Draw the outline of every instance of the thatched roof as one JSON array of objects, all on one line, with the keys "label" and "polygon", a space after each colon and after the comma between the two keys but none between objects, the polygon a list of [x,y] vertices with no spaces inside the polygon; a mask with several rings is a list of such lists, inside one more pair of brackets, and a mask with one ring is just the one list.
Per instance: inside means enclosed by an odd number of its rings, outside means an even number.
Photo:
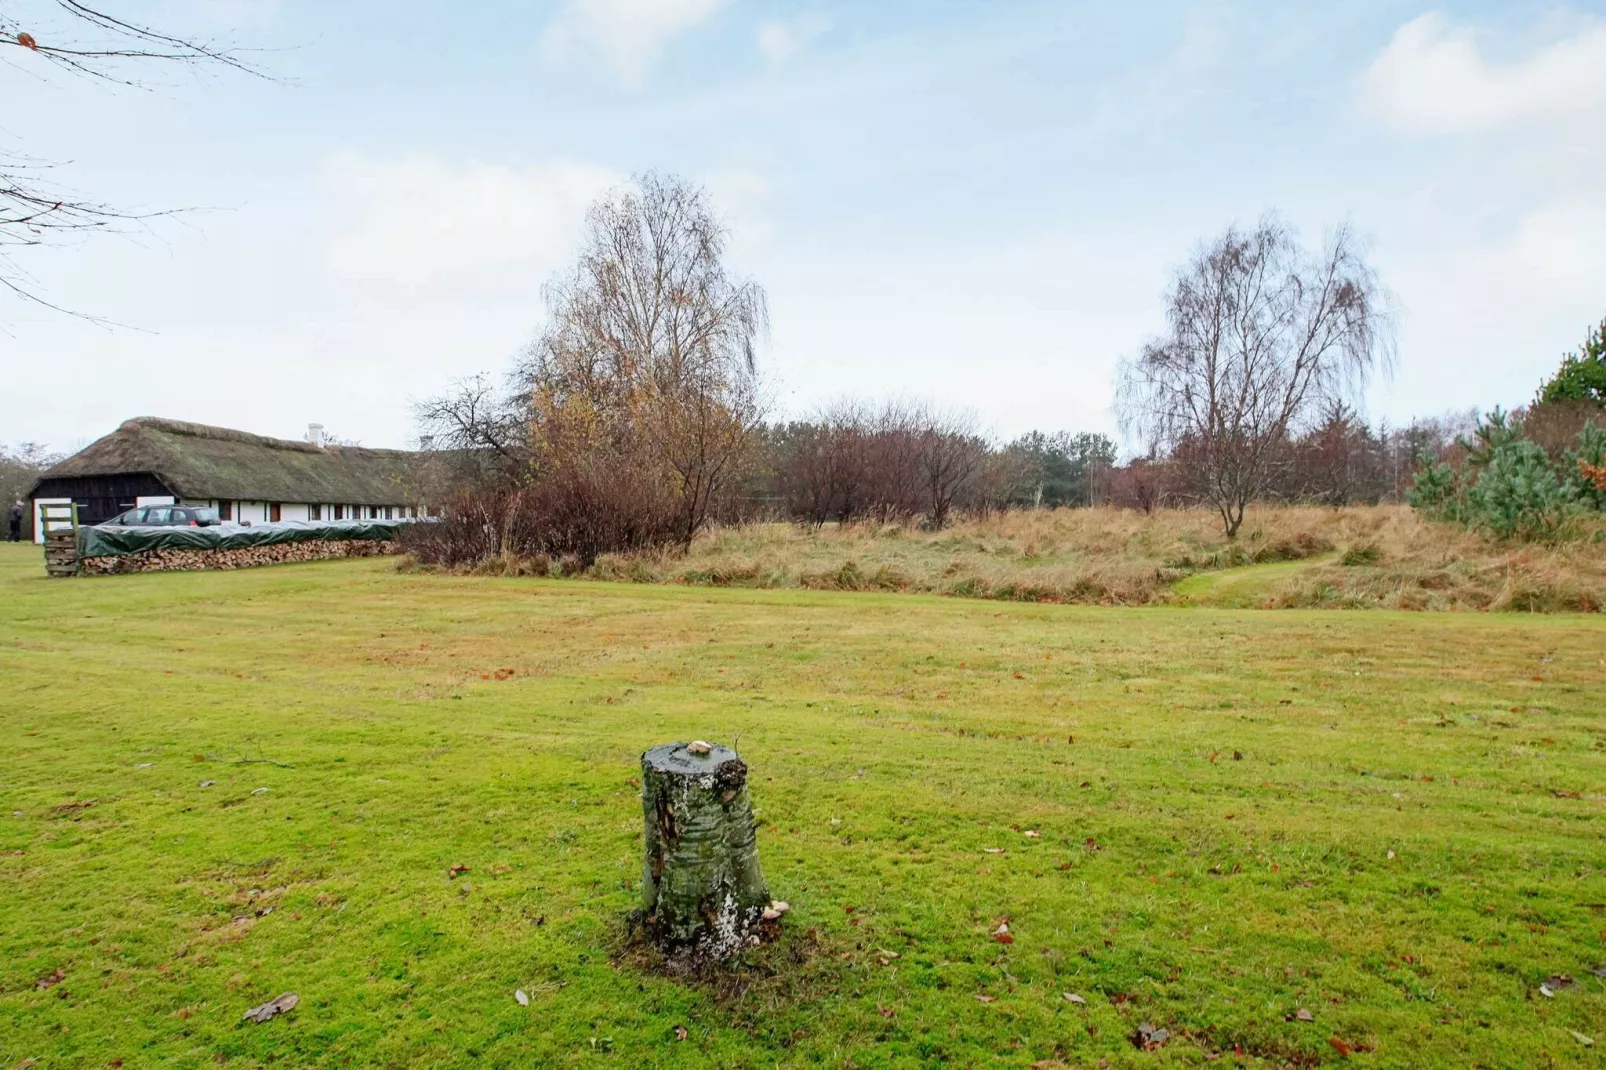
[{"label": "thatched roof", "polygon": [[38,482],[85,477],[151,473],[180,498],[372,505],[413,503],[413,469],[416,453],[348,446],[315,446],[306,442],[271,438],[218,427],[143,416],[123,423],[118,429],[43,473]]}]

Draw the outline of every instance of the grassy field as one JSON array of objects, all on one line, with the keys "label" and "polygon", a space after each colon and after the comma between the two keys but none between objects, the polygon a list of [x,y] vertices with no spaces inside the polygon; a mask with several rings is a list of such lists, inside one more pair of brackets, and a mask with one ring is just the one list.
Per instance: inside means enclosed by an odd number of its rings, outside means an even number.
[{"label": "grassy field", "polygon": [[[248,571],[47,581],[33,549],[0,546],[0,1066],[1205,1066],[1596,1066],[1605,1042],[1606,888],[1606,623],[1593,616],[1098,608],[812,591],[730,590],[396,573],[388,561],[339,562]],[[659,977],[623,941],[641,870],[637,755],[660,740],[739,738],[752,772],[762,856],[774,893],[793,904],[784,939],[725,976],[693,982]],[[266,1025],[241,1022],[245,1009],[291,990],[301,1005]],[[1163,1047],[1141,1052],[1130,1039],[1143,1022],[1169,1031]],[[990,935],[1006,917],[1014,943]]]},{"label": "grassy field", "polygon": [[[1403,506],[1257,506],[1250,511],[1239,540],[1227,541],[1214,514],[1202,509],[1159,510],[1152,514],[1109,508],[1019,511],[963,520],[937,533],[901,525],[830,525],[816,531],[778,522],[717,529],[699,536],[690,552],[604,557],[589,573],[594,578],[702,586],[920,592],[1001,600],[1119,605],[1204,604],[1251,608],[1360,608],[1598,612],[1606,602],[1606,526],[1595,524],[1561,545],[1501,545],[1449,525],[1430,523]],[[530,571],[530,563],[492,562],[488,571]],[[1204,576],[1239,569],[1251,570],[1232,578]]]}]

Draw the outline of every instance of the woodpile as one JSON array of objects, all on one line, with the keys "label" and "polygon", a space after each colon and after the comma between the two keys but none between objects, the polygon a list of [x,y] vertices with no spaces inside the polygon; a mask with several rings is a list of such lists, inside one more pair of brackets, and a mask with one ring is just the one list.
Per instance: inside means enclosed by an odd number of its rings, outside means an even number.
[{"label": "woodpile", "polygon": [[47,534],[44,545],[44,553],[47,574],[52,577],[64,577],[76,575],[78,562],[75,531],[68,530],[64,532],[51,532]]},{"label": "woodpile", "polygon": [[355,540],[317,541],[313,540],[234,549],[197,550],[189,549],[144,550],[128,554],[83,558],[78,563],[83,574],[96,575],[167,571],[226,570],[337,558],[378,556],[399,553],[395,540]]}]

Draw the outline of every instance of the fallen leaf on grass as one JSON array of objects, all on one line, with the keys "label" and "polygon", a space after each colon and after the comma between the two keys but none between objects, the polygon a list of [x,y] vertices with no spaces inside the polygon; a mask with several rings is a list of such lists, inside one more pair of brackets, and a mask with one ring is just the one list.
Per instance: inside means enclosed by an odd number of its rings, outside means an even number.
[{"label": "fallen leaf on grass", "polygon": [[1000,923],[997,929],[993,931],[992,935],[995,940],[1002,944],[1012,944],[1014,939],[1010,932],[1007,921]]},{"label": "fallen leaf on grass", "polygon": [[275,999],[248,1010],[243,1016],[243,1020],[249,1020],[260,1024],[266,1022],[278,1014],[290,1011],[299,1004],[299,996],[294,993],[285,993]]},{"label": "fallen leaf on grass", "polygon": [[271,789],[267,787],[260,787],[253,790],[250,794],[254,796],[260,795],[268,793]]},{"label": "fallen leaf on grass", "polygon": [[1592,1038],[1576,1031],[1569,1030],[1574,1039],[1584,1046],[1588,1047],[1592,1047],[1594,1042]]},{"label": "fallen leaf on grass", "polygon": [[1154,1027],[1150,1023],[1144,1022],[1139,1024],[1137,1031],[1132,1035],[1131,1040],[1136,1046],[1145,1051],[1154,1050],[1164,1045],[1170,1036],[1169,1031],[1163,1028]]},{"label": "fallen leaf on grass", "polygon": [[1344,1041],[1335,1035],[1329,1038],[1329,1045],[1337,1052],[1340,1057],[1348,1057],[1352,1052],[1352,1048]]},{"label": "fallen leaf on grass", "polygon": [[882,1007],[878,1009],[882,1017],[889,1020],[893,1018],[895,1013],[894,1009],[889,1007]]},{"label": "fallen leaf on grass", "polygon": [[66,975],[64,967],[58,967],[55,971],[40,978],[36,981],[35,988],[39,990],[47,989],[63,981]]},{"label": "fallen leaf on grass", "polygon": [[1547,998],[1553,998],[1557,993],[1570,987],[1575,983],[1571,976],[1563,974],[1549,976],[1546,981],[1540,984],[1538,991]]},{"label": "fallen leaf on grass", "polygon": [[677,1025],[672,1029],[677,1041],[685,1041],[689,1035],[688,1031],[683,1025]]},{"label": "fallen leaf on grass", "polygon": [[990,1003],[996,1001],[996,997],[991,995],[981,994],[975,994],[974,998],[978,1001],[984,1003]]},{"label": "fallen leaf on grass", "polygon": [[199,783],[199,787],[204,788],[210,787],[215,785],[217,781],[211,780],[204,780]]},{"label": "fallen leaf on grass", "polygon": [[530,1000],[528,995],[523,989],[517,989],[514,994],[515,1000],[522,1006],[529,1006]]},{"label": "fallen leaf on grass", "polygon": [[1086,1005],[1087,1001],[1080,995],[1073,993],[1062,993],[1062,997],[1068,1002],[1080,1005]]},{"label": "fallen leaf on grass", "polygon": [[448,877],[453,878],[470,871],[470,867],[464,864],[455,864],[448,869]]},{"label": "fallen leaf on grass", "polygon": [[1306,1022],[1310,1022],[1314,1021],[1314,1016],[1308,1009],[1301,1007],[1296,1010],[1292,1015],[1286,1016],[1285,1020]]},{"label": "fallen leaf on grass", "polygon": [[1031,838],[1041,838],[1041,833],[1037,830],[1027,830],[1022,834],[1026,837]]},{"label": "fallen leaf on grass", "polygon": [[984,853],[997,855],[1005,853],[1003,848],[983,848]]}]

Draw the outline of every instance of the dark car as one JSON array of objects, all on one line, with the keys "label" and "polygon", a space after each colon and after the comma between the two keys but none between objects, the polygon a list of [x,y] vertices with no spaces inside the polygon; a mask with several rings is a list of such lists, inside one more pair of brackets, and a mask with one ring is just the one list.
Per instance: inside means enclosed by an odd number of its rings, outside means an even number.
[{"label": "dark car", "polygon": [[130,509],[105,523],[112,526],[211,526],[220,523],[216,509],[201,507],[160,505]]}]

